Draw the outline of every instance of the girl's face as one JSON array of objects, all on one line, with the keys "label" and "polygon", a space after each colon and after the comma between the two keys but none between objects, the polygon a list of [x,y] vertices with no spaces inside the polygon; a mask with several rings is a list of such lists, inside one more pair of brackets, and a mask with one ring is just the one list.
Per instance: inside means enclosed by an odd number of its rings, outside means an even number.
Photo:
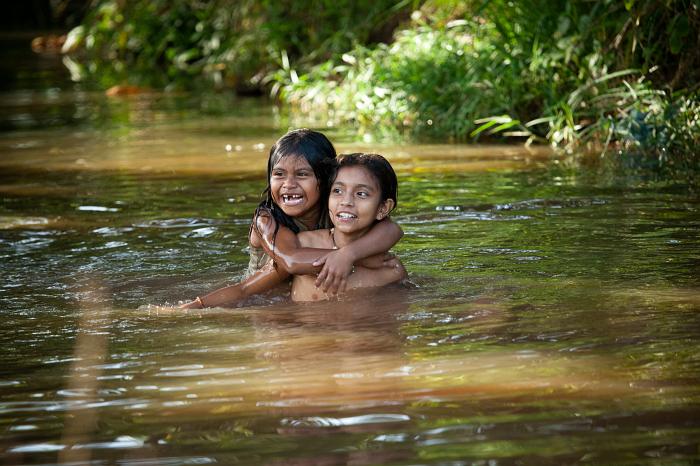
[{"label": "girl's face", "polygon": [[320,194],[319,183],[311,166],[302,156],[283,156],[272,168],[270,178],[270,192],[275,203],[289,216],[309,220],[313,223],[318,221],[318,215]]},{"label": "girl's face", "polygon": [[370,229],[375,220],[382,220],[393,207],[394,201],[390,199],[381,202],[381,189],[375,177],[365,168],[361,166],[348,166],[340,169],[331,187],[329,199],[329,208],[330,218],[337,230],[349,234],[357,233],[363,234]]}]

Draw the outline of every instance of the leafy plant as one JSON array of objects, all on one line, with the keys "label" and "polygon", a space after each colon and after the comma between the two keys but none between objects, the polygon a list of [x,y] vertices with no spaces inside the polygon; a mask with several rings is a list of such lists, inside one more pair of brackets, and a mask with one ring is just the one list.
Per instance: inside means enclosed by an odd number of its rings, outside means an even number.
[{"label": "leafy plant", "polygon": [[[695,151],[698,135],[698,125],[676,132],[675,138],[658,137],[639,139],[642,133],[632,129],[640,114],[646,115],[644,124],[661,117],[685,125],[697,120],[697,73],[694,69],[678,78],[680,72],[697,58],[691,46],[678,42],[678,37],[691,38],[684,25],[698,25],[698,6],[691,2],[629,1],[597,0],[588,2],[548,1],[539,0],[454,2],[445,0],[428,2],[413,17],[413,26],[396,34],[394,43],[373,48],[356,47],[339,58],[318,65],[307,73],[298,72],[291,66],[284,66],[274,75],[275,87],[282,99],[298,106],[303,114],[316,113],[331,121],[353,121],[361,131],[460,140],[509,136],[530,142],[539,141],[570,149],[584,145],[603,151],[614,142],[649,151]],[[683,122],[666,109],[675,108],[679,100],[686,102]],[[681,84],[688,87],[673,93],[668,88]]]},{"label": "leafy plant", "polygon": [[301,66],[339,55],[357,43],[369,43],[383,39],[382,31],[386,28],[391,32],[401,17],[415,5],[413,1],[327,0],[278,1],[266,0],[214,0],[209,2],[185,0],[95,0],[83,24],[70,33],[66,49],[72,51],[75,78],[93,81],[102,87],[125,83],[145,86],[190,88],[200,86],[232,87],[241,90],[259,90],[265,76],[277,68],[281,56],[286,56]]}]

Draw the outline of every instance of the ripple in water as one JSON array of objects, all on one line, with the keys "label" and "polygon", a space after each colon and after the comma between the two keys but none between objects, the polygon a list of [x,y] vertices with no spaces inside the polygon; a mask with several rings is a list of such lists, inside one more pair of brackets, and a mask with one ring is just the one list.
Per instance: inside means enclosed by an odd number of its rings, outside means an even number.
[{"label": "ripple in water", "polygon": [[205,228],[199,228],[186,233],[182,233],[181,237],[186,238],[201,238],[209,236],[215,233],[218,230],[214,227],[207,227]]},{"label": "ripple in water", "polygon": [[292,427],[341,427],[362,425],[371,424],[380,424],[404,422],[412,420],[408,415],[398,414],[369,414],[365,415],[338,418],[328,417],[310,417],[295,419],[286,418],[279,421],[283,426]]},{"label": "ripple in water", "polygon": [[141,228],[160,228],[164,229],[196,227],[202,226],[203,227],[211,225],[213,221],[207,219],[191,218],[176,218],[174,219],[170,219],[152,220],[145,222],[136,223],[135,226]]},{"label": "ripple in water", "polygon": [[117,208],[101,206],[93,206],[89,205],[87,206],[80,206],[76,209],[80,211],[95,212],[117,212],[121,209]]}]

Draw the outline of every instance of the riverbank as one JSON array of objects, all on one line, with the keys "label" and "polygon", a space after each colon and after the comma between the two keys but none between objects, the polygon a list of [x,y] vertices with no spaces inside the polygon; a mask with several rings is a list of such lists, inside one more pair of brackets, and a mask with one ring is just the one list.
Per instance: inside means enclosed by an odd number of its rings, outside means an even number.
[{"label": "riverbank", "polygon": [[634,2],[596,1],[585,3],[533,0],[474,2],[442,1],[398,1],[334,3],[315,8],[312,2],[299,2],[287,9],[263,2],[219,0],[210,4],[196,4],[183,0],[171,2],[99,0],[88,12],[81,25],[68,34],[63,50],[72,77],[89,89],[167,92],[229,90],[246,95],[271,93],[284,106],[291,106],[292,126],[351,127],[366,141],[489,142],[548,145],[566,154],[585,152],[609,157],[619,153],[635,158],[634,165],[653,171],[698,172],[700,136],[700,65],[696,51],[700,46],[700,13],[696,4],[650,0]]},{"label": "riverbank", "polygon": [[[274,74],[279,98],[298,107],[302,113],[324,115],[331,123],[352,122],[362,133],[458,141],[501,140],[549,144],[568,153],[584,151],[610,155],[622,151],[633,154],[647,167],[698,171],[700,128],[697,71],[686,68],[693,60],[687,44],[678,43],[680,35],[693,42],[692,34],[675,31],[656,45],[648,35],[642,44],[641,35],[659,30],[650,24],[652,11],[661,15],[656,20],[679,25],[696,20],[697,11],[680,12],[648,1],[643,9],[598,1],[588,15],[581,7],[568,5],[563,12],[549,5],[537,5],[537,1],[519,1],[511,8],[484,7],[476,16],[473,10],[447,15],[422,10],[414,12],[410,26],[396,33],[394,42],[373,47],[358,46],[342,55],[341,60],[328,60],[301,74],[291,67]],[[642,22],[633,27],[627,23],[634,18]]]}]

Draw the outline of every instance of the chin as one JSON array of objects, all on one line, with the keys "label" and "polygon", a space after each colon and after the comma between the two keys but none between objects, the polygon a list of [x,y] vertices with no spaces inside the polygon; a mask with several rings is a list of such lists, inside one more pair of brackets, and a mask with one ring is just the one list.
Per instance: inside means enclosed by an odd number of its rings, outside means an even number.
[{"label": "chin", "polygon": [[299,215],[299,213],[297,209],[291,209],[289,208],[281,207],[281,210],[287,215],[291,217],[294,217]]},{"label": "chin", "polygon": [[336,230],[346,234],[351,234],[364,229],[367,226],[363,226],[358,224],[353,224],[349,225],[339,224],[340,225],[335,225]]},{"label": "chin", "polygon": [[278,204],[278,205],[283,212],[289,216],[293,217],[301,215],[306,212],[306,211],[305,207],[301,205],[295,206],[287,206],[283,204]]}]

